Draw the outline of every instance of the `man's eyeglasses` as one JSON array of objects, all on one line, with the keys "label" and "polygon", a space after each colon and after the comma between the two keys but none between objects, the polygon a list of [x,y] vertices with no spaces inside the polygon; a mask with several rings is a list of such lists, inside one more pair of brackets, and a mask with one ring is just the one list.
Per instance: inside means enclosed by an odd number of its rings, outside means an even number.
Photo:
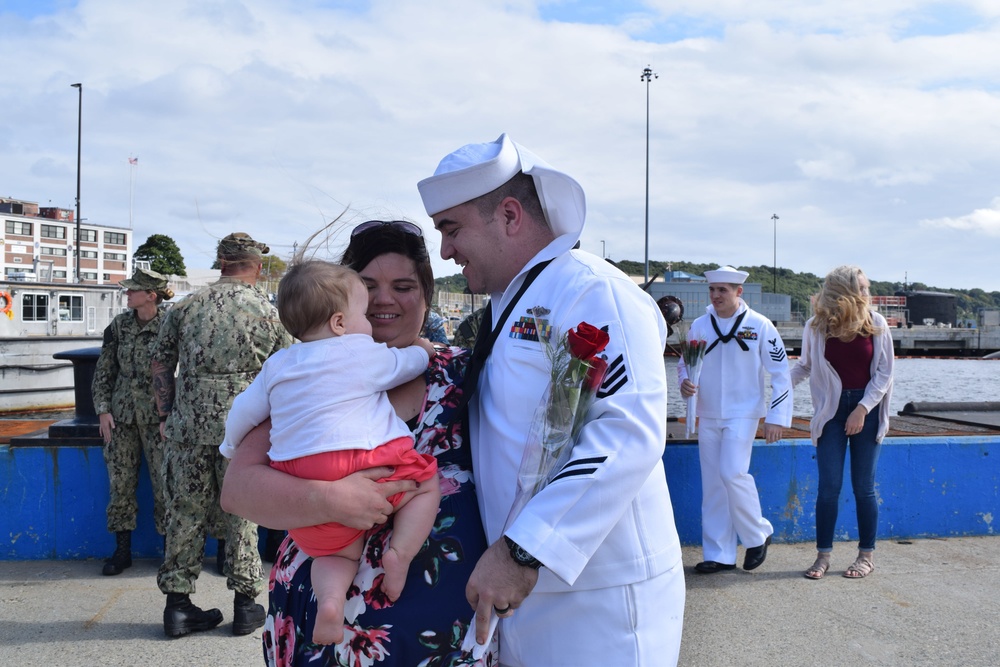
[{"label": "man's eyeglasses", "polygon": [[372,220],[361,223],[351,231],[351,239],[360,234],[382,226],[388,226],[418,237],[423,237],[422,229],[414,223],[400,220],[388,221]]}]

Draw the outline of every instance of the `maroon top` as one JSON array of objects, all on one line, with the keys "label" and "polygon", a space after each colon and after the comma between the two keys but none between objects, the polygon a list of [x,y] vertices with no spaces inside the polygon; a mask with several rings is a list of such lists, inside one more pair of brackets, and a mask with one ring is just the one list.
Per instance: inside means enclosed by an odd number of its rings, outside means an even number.
[{"label": "maroon top", "polygon": [[871,365],[873,357],[873,338],[858,335],[850,342],[844,342],[836,338],[832,337],[826,339],[825,356],[840,377],[842,384],[842,390],[865,389],[871,378]]}]

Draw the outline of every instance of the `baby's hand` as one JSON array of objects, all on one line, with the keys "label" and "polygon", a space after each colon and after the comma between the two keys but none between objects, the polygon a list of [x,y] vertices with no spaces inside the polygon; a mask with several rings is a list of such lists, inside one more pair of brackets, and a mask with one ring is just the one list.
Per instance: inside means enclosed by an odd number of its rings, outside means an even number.
[{"label": "baby's hand", "polygon": [[418,338],[414,344],[423,348],[427,352],[429,357],[433,358],[437,352],[437,351],[432,342],[425,338]]}]

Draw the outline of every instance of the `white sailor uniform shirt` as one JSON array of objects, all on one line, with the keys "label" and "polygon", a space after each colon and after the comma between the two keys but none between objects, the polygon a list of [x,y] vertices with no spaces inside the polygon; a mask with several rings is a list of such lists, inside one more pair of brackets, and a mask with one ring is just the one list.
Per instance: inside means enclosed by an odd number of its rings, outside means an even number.
[{"label": "white sailor uniform shirt", "polygon": [[[769,319],[750,309],[741,298],[736,313],[725,324],[719,323],[722,339],[712,325],[712,316],[719,320],[713,306],[709,305],[705,314],[693,322],[688,333],[688,340],[705,340],[708,346],[702,365],[698,385],[697,416],[713,419],[747,418],[752,419],[766,418],[764,422],[784,427],[790,426],[793,412],[792,388],[786,352],[782,339]],[[771,378],[771,398],[765,407],[765,369]],[[683,359],[678,365],[679,382],[689,377]],[[744,318],[733,330],[734,324],[742,313]],[[730,333],[733,338],[722,342]]]},{"label": "white sailor uniform shirt", "polygon": [[[616,268],[588,252],[563,250],[567,237],[561,237],[542,250],[502,294],[493,294],[493,318],[498,319],[523,282],[526,271],[539,262],[555,257],[523,294],[505,322],[480,377],[477,392],[470,405],[470,431],[478,498],[489,543],[506,534],[544,564],[534,591],[561,592],[631,584],[662,574],[680,562],[681,553],[662,461],[665,443],[667,408],[666,379],[662,356],[666,335],[666,326],[653,299]],[[611,339],[604,353],[609,369],[570,458],[560,475],[531,499],[505,532],[504,528],[515,496],[517,474],[530,423],[550,383],[550,366],[530,312],[537,305],[548,311],[541,326],[552,327],[552,335],[561,335],[583,322],[606,329]],[[483,323],[484,328],[496,326],[496,321]]]}]

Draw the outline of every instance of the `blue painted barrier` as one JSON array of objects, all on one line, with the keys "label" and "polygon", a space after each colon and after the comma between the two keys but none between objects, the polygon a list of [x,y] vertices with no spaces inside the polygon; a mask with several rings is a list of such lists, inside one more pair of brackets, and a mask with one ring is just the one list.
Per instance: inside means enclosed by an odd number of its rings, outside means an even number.
[{"label": "blue painted barrier", "polygon": [[[953,436],[885,438],[881,449],[876,484],[880,507],[878,537],[882,539],[987,535],[997,534],[1000,523],[1000,436]],[[777,542],[801,542],[815,540],[815,501],[818,481],[814,447],[809,439],[795,439],[767,445],[759,441],[754,445],[750,471],[756,479],[764,515],[773,524]],[[678,531],[683,545],[699,545],[701,540],[701,486],[697,446],[691,445],[668,445],[663,456]],[[845,472],[836,536],[836,540],[856,540],[858,530],[849,474]]]},{"label": "blue painted barrier", "polygon": [[[0,560],[105,558],[114,550],[114,537],[107,532],[105,510],[108,498],[108,481],[100,447],[0,447]],[[879,539],[984,535],[997,534],[993,519],[1000,516],[1000,436],[981,437],[886,438],[882,447],[876,489],[880,500]],[[785,440],[770,445],[759,443],[754,448],[751,470],[757,481],[764,513],[776,529],[775,541],[798,542],[814,540],[814,509],[817,480],[813,446],[809,440]],[[680,538],[685,545],[700,545],[701,484],[696,444],[669,444],[663,457]],[[162,556],[162,540],[152,526],[152,493],[144,462],[139,489],[140,522],[133,536],[133,552],[140,557]],[[857,539],[854,502],[846,475],[836,539]],[[214,540],[210,540],[208,551],[214,554]]]},{"label": "blue painted barrier", "polygon": [[[106,510],[109,497],[109,482],[101,446],[14,446],[0,445],[0,549],[0,560],[76,559],[107,558],[115,549],[115,537],[107,531]],[[146,462],[143,456],[138,493],[139,517],[132,538],[133,554],[139,557],[163,557],[163,539],[154,529],[152,491]],[[216,541],[210,538],[205,551],[215,555]]]}]

